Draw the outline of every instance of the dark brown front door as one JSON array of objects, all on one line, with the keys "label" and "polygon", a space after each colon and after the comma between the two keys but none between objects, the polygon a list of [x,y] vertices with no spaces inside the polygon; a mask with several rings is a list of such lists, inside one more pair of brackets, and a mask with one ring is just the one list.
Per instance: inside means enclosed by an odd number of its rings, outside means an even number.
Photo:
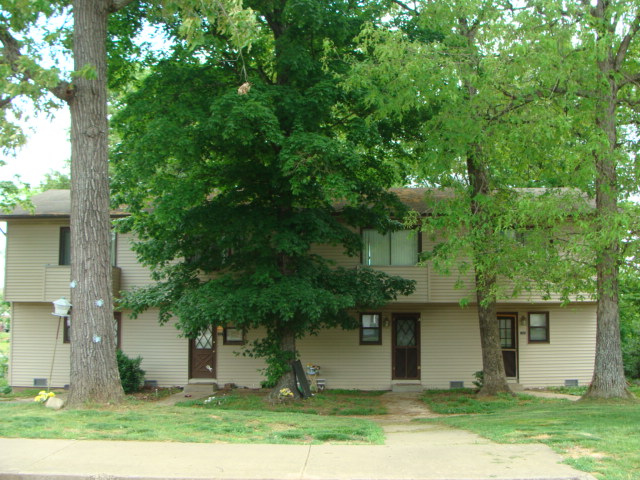
[{"label": "dark brown front door", "polygon": [[209,327],[194,339],[190,340],[190,378],[215,378],[216,374],[215,365],[215,331],[213,327]]},{"label": "dark brown front door", "polygon": [[419,315],[415,314],[396,314],[393,316],[392,363],[392,379],[420,379],[420,330]]},{"label": "dark brown front door", "polygon": [[518,376],[518,366],[517,337],[517,314],[498,314],[498,318],[503,359],[505,371],[507,377],[514,378]]}]

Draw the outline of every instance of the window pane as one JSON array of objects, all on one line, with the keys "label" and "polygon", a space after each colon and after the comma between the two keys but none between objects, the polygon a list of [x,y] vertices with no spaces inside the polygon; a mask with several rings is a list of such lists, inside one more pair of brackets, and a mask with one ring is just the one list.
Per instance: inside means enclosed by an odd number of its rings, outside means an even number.
[{"label": "window pane", "polygon": [[543,328],[535,327],[530,329],[530,340],[533,341],[546,341],[547,339],[547,332],[546,328]]},{"label": "window pane", "polygon": [[379,315],[377,314],[363,314],[362,317],[362,327],[365,328],[377,328],[380,326]]},{"label": "window pane", "polygon": [[209,327],[201,333],[195,340],[195,349],[212,349],[213,347],[214,336],[212,327]]},{"label": "window pane", "polygon": [[371,229],[363,230],[363,243],[364,245],[363,260],[364,265],[390,265],[389,237]]},{"label": "window pane", "polygon": [[60,231],[59,260],[59,265],[70,265],[71,261],[70,246],[71,241],[70,238],[70,227],[62,227]]},{"label": "window pane", "polygon": [[531,313],[530,315],[529,313],[529,318],[530,326],[533,327],[547,327],[547,315],[543,313]]},{"label": "window pane", "polygon": [[110,251],[111,265],[116,267],[117,263],[117,259],[116,255],[117,249],[117,239],[116,232],[112,230],[111,234],[110,245]]},{"label": "window pane", "polygon": [[418,237],[417,233],[411,230],[405,230],[391,233],[391,264],[400,266],[411,265],[415,265],[417,261],[418,243]]},{"label": "window pane", "polygon": [[365,343],[376,343],[380,341],[380,330],[376,328],[363,328],[362,333],[362,342]]}]

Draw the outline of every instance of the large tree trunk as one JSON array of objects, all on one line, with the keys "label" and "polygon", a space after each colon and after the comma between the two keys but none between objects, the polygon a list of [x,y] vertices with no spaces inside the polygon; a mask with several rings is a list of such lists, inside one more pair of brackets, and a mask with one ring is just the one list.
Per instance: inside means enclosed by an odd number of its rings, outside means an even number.
[{"label": "large tree trunk", "polygon": [[[616,113],[617,107],[617,89],[612,78],[610,82],[611,93],[607,101],[600,104],[597,121],[598,125],[607,136],[609,147],[607,154],[595,154],[596,172],[596,217],[598,224],[599,235],[597,253],[597,328],[594,372],[591,385],[583,398],[625,398],[633,396],[627,388],[622,359],[619,323],[619,287],[618,283],[620,246],[619,232],[615,228],[613,235],[605,220],[615,218],[618,214],[617,198],[618,194],[618,184],[614,151],[618,148],[617,141]],[[600,65],[604,78],[608,78],[605,74],[613,65],[606,66],[611,60]]]},{"label": "large tree trunk", "polygon": [[[504,366],[500,337],[499,326],[497,318],[496,303],[487,292],[490,292],[495,279],[485,279],[477,279],[477,285],[483,285],[477,288],[478,315],[479,321],[483,368],[483,383],[482,387],[478,393],[479,396],[491,396],[501,393],[512,393],[507,381]],[[478,283],[479,280],[484,283]]]},{"label": "large tree trunk", "polygon": [[[291,368],[282,375],[270,393],[269,398],[273,400],[282,399],[281,390],[288,389],[293,393],[293,398],[300,399],[301,395],[297,387],[297,383],[294,370]],[[281,354],[282,354],[287,358],[292,360],[296,358],[296,345],[295,336],[292,331],[285,331],[280,336],[279,346]]]},{"label": "large tree trunk", "polygon": [[89,402],[119,402],[124,396],[117,367],[110,256],[111,223],[109,213],[107,98],[106,80],[107,76],[106,55],[107,22],[109,3],[103,0],[76,0],[73,5],[74,23],[74,50],[75,72],[91,66],[96,74],[82,75],[74,79],[75,93],[70,102],[72,125],[71,251],[72,257],[71,265],[73,314],[71,332],[71,386],[69,404],[77,406]]},{"label": "large tree trunk", "polygon": [[478,160],[480,153],[475,152],[467,157],[467,171],[469,180],[471,199],[470,203],[473,228],[480,231],[471,232],[474,238],[474,264],[476,268],[475,280],[482,353],[484,382],[478,395],[489,396],[499,393],[512,393],[506,379],[498,325],[495,295],[493,291],[496,281],[496,275],[492,272],[490,263],[482,260],[491,253],[486,250],[489,244],[485,239],[490,239],[494,233],[490,221],[490,215],[486,211],[480,197],[490,195],[489,184],[489,178],[487,167]]}]

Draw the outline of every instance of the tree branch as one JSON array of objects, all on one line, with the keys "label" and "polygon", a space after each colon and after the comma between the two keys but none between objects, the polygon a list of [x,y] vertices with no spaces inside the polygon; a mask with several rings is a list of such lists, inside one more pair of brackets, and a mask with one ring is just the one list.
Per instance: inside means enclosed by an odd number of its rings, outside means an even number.
[{"label": "tree branch", "polygon": [[[16,75],[23,77],[19,80],[23,83],[34,80],[36,76],[34,72],[28,69],[23,69],[19,68],[19,60],[24,56],[20,51],[20,42],[14,38],[5,26],[0,26],[0,41],[3,46],[3,57],[6,63]],[[47,88],[52,94],[63,101],[67,102],[73,97],[74,91],[73,85],[69,82],[65,81],[60,81],[56,86]]]},{"label": "tree branch", "polygon": [[410,7],[403,2],[402,2],[398,0],[392,0],[392,2],[396,4],[405,10],[412,13],[417,15],[419,13],[417,9],[413,8]]},{"label": "tree branch", "polygon": [[637,73],[633,75],[629,75],[623,74],[624,78],[619,84],[620,88],[628,84],[632,83],[637,85],[640,81],[640,73]]},{"label": "tree branch", "polygon": [[14,98],[17,98],[14,96],[7,96],[7,97],[0,99],[0,109],[4,108],[5,107],[11,103]]},{"label": "tree branch", "polygon": [[614,65],[615,71],[618,71],[623,63],[630,44],[640,28],[640,12],[638,12],[635,17],[632,23],[629,31],[624,37],[622,41],[619,46],[615,56]]},{"label": "tree branch", "polygon": [[110,13],[114,13],[123,8],[134,1],[135,0],[111,0],[111,1],[108,8],[108,12]]}]

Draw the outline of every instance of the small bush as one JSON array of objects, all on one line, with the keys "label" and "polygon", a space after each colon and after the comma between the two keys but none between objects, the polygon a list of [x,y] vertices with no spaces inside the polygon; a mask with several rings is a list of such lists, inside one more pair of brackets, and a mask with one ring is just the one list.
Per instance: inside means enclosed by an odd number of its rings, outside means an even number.
[{"label": "small bush", "polygon": [[142,357],[138,356],[137,358],[133,359],[129,357],[118,349],[117,354],[117,360],[121,382],[124,392],[127,394],[138,392],[141,388],[143,384],[145,375],[145,371],[141,369],[140,365],[142,361]]},{"label": "small bush", "polygon": [[478,390],[482,389],[482,388],[484,384],[484,372],[482,371],[476,371],[473,375],[475,379],[472,383]]}]

